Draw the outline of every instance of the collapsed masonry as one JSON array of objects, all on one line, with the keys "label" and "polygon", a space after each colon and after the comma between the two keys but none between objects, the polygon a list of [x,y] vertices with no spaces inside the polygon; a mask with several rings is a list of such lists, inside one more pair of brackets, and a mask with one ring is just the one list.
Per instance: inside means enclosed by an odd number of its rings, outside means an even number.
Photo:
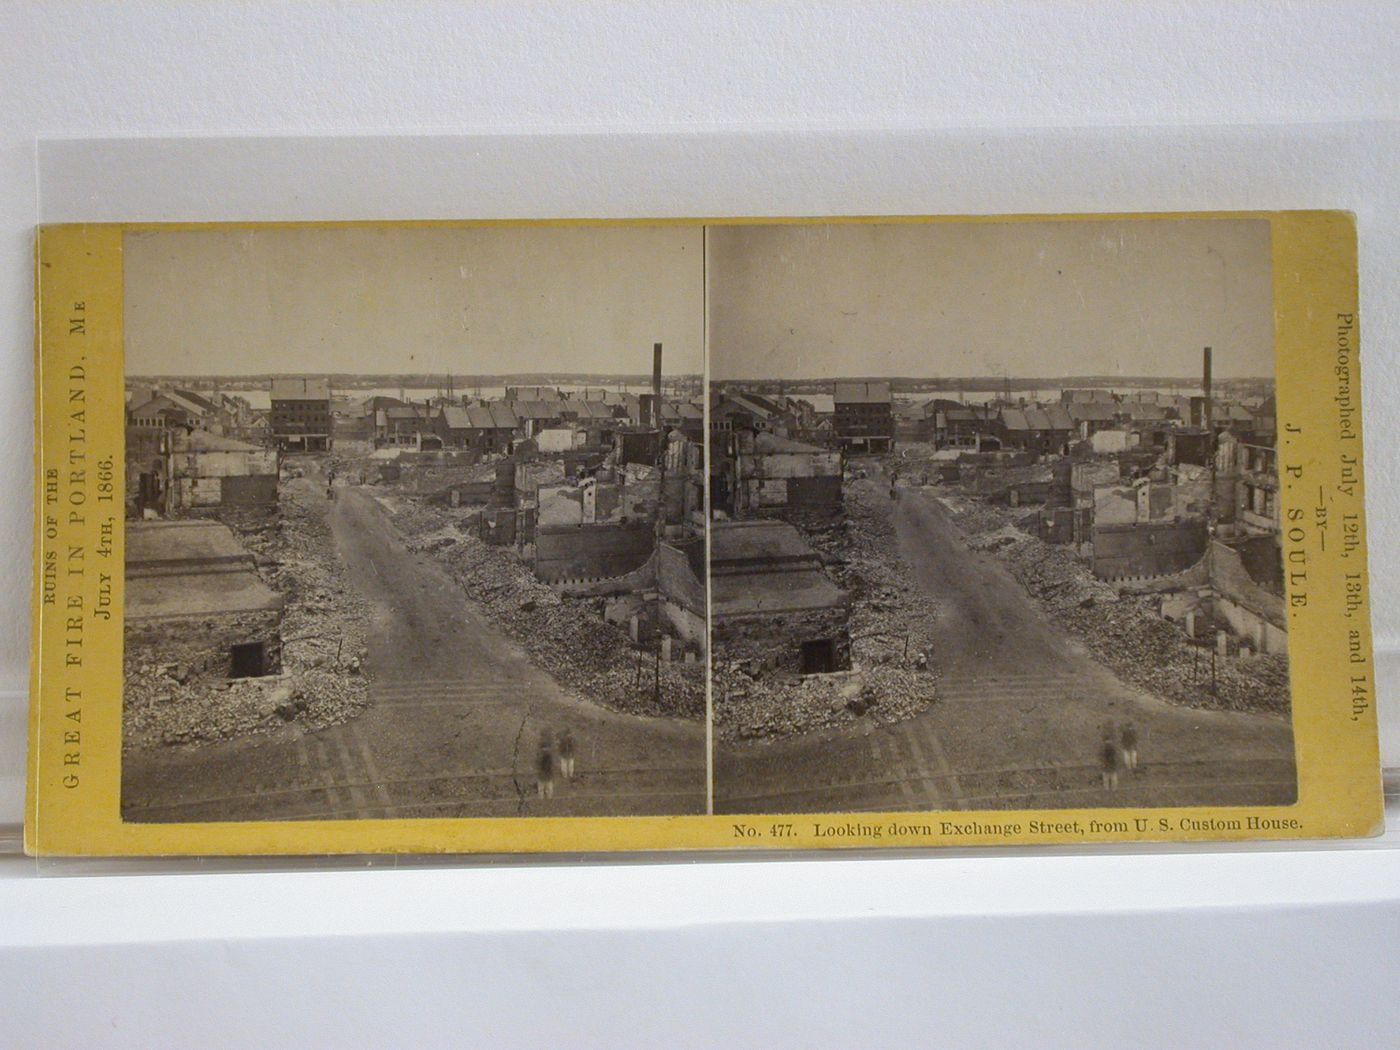
[{"label": "collapsed masonry", "polygon": [[758,670],[801,675],[850,670],[852,645],[849,636],[850,596],[838,588],[825,573],[820,558],[794,526],[778,521],[719,522],[712,525],[710,571],[711,622],[716,653],[727,661],[743,662]]},{"label": "collapsed masonry", "polygon": [[182,679],[257,677],[280,672],[282,659],[281,625],[284,600],[262,581],[255,570],[253,558],[228,527],[212,520],[129,522],[126,535],[125,634],[128,651],[139,651],[144,662],[177,666]]}]

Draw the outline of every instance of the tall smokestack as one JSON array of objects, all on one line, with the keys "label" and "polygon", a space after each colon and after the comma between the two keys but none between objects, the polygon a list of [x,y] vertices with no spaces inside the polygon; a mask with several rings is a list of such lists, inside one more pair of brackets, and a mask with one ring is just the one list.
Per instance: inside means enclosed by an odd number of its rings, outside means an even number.
[{"label": "tall smokestack", "polygon": [[662,343],[656,342],[654,346],[652,389],[653,395],[653,424],[659,431],[661,424],[662,349]]},{"label": "tall smokestack", "polygon": [[1203,388],[1204,404],[1203,414],[1205,427],[1209,432],[1213,432],[1212,376],[1212,348],[1208,346],[1203,348],[1203,377],[1202,384]]}]

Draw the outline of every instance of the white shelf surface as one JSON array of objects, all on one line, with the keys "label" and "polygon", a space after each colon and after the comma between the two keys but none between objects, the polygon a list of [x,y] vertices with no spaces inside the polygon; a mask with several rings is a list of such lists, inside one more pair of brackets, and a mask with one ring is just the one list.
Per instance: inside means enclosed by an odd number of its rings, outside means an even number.
[{"label": "white shelf surface", "polygon": [[0,861],[0,1046],[345,1045],[870,1046],[934,1033],[942,1046],[1227,1045],[1234,1046],[1393,1045],[1400,1018],[1395,952],[1400,940],[1400,812],[1392,810],[1385,837],[1351,843],[1155,849],[1128,852],[1024,851],[862,858],[695,859],[664,863],[579,862],[477,866],[443,857],[382,867],[287,865],[253,875],[232,861],[177,872],[172,864],[42,864],[13,856]]}]

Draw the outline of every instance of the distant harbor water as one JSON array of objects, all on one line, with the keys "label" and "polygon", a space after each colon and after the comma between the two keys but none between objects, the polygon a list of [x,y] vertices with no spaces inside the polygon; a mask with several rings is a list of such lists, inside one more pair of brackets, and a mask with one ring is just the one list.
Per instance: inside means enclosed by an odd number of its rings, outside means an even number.
[{"label": "distant harbor water", "polygon": [[[355,388],[332,391],[337,396],[347,396],[354,400],[364,400],[374,396],[392,397],[418,403],[446,394],[445,388],[435,387],[378,387],[374,388]],[[455,397],[467,396],[488,399],[502,399],[505,395],[505,386],[454,387],[452,392]],[[254,410],[266,410],[270,408],[270,394],[268,390],[231,390],[227,392],[245,398]],[[641,385],[626,385],[621,390],[638,394],[650,392],[650,387]],[[557,386],[558,389],[572,392],[598,388],[598,383],[590,386]],[[607,384],[604,388],[610,391],[619,391],[618,384]]]}]

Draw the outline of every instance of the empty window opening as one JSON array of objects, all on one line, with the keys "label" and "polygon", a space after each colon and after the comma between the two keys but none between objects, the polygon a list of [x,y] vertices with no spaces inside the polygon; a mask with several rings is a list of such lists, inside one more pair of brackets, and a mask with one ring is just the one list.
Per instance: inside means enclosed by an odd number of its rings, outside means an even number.
[{"label": "empty window opening", "polygon": [[235,645],[231,647],[231,678],[261,677],[267,674],[265,644],[260,642]]},{"label": "empty window opening", "polygon": [[835,670],[835,653],[833,640],[828,639],[803,642],[801,646],[801,674],[829,674]]}]

